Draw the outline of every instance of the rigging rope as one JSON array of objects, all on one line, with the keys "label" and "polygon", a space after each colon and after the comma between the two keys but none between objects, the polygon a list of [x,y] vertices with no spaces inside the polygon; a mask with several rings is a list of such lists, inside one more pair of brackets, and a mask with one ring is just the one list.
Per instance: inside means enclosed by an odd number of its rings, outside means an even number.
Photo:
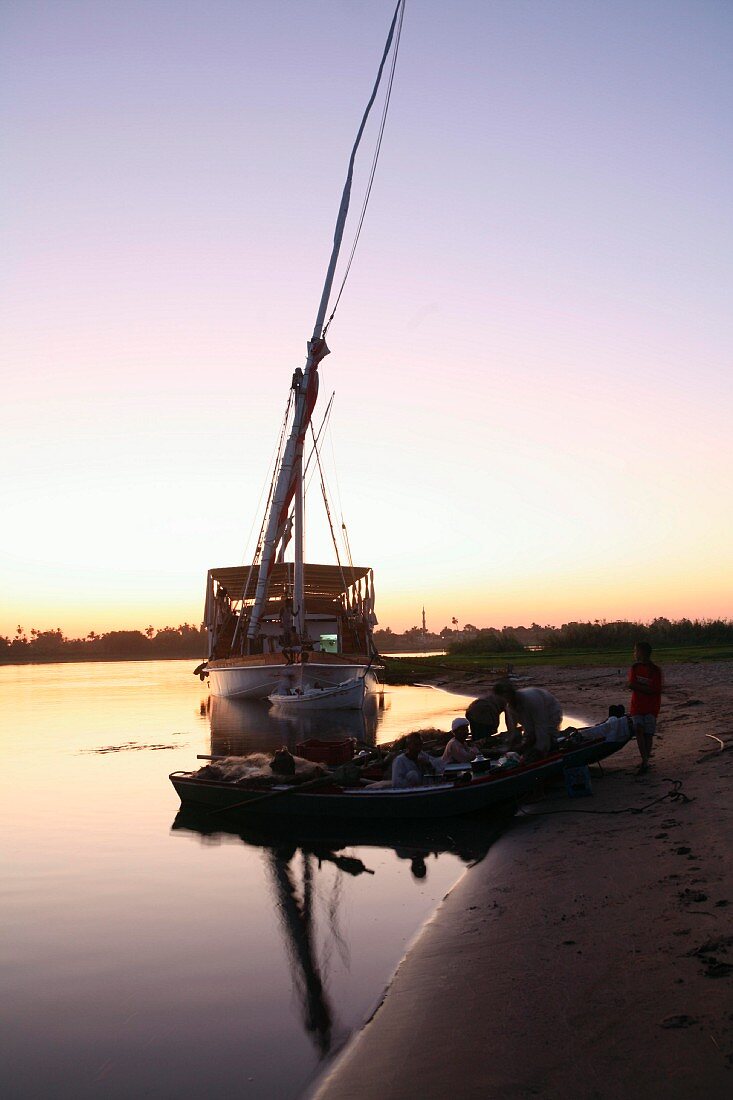
[{"label": "rigging rope", "polygon": [[315,455],[321,483],[321,490],[337,562],[339,568],[344,589],[348,587],[340,557],[339,550],[333,525],[328,499],[323,471],[315,434],[311,421],[311,430],[313,437],[313,452]]},{"label": "rigging rope", "polygon": [[[335,397],[335,391],[333,391],[330,398],[322,419],[321,425],[316,435],[316,442],[320,441],[321,434],[327,426]],[[305,478],[313,456],[313,450],[310,452],[304,468],[303,477]]]},{"label": "rigging rope", "polygon": [[258,539],[253,554],[248,556],[246,548],[251,544],[251,538],[255,523],[253,519],[247,538],[242,559],[243,563],[249,560],[254,562],[261,552],[262,540],[266,519],[272,497],[273,489],[282,454],[284,439],[293,402],[293,391],[290,390],[283,420],[277,444],[273,451],[268,468],[271,470],[267,502],[263,513],[260,512],[262,499],[264,494],[266,481],[263,483],[258,502],[254,515],[263,514]]},{"label": "rigging rope", "polygon": [[[380,125],[366,191],[350,254],[342,281],[331,313],[321,335],[324,340],[342,296],[352,264],[366,213],[378,162],[390,102],[403,21],[405,0],[398,0],[393,19],[392,27],[396,26],[396,33],[394,39],[394,48]],[[392,41],[392,28],[391,28],[372,95],[362,125],[362,130],[379,84],[384,66]],[[361,136],[360,129],[357,146]]]},{"label": "rigging rope", "polygon": [[[241,604],[229,652],[233,653],[245,615],[245,600],[248,595],[255,565],[259,563],[261,557],[263,537],[282,455],[287,426],[293,402],[293,390],[290,389],[288,399],[276,451],[276,456],[266,504],[256,546],[254,551],[241,597]],[[251,527],[247,542],[251,538]]]}]

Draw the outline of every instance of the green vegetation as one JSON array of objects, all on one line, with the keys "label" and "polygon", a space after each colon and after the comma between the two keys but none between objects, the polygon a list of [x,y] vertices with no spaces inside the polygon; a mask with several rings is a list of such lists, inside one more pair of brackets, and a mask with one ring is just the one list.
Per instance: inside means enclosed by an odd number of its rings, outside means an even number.
[{"label": "green vegetation", "polygon": [[186,623],[176,627],[165,627],[159,630],[151,626],[144,631],[114,631],[100,635],[92,631],[84,638],[70,639],[65,637],[60,628],[50,631],[31,630],[29,638],[21,626],[17,626],[15,638],[0,637],[0,664],[46,663],[72,661],[152,660],[183,658],[201,658],[206,652],[206,631]]},{"label": "green vegetation", "polygon": [[[389,657],[384,659],[385,676],[388,683],[396,685],[439,679],[443,676],[461,674],[472,679],[478,676],[501,678],[509,668],[526,670],[542,666],[565,667],[608,667],[627,668],[632,662],[631,647],[590,650],[577,648],[558,652],[547,651],[531,652],[525,650],[476,654],[451,654],[429,657]],[[653,654],[655,661],[662,665],[688,661],[733,660],[733,644],[720,645],[655,646]]]},{"label": "green vegetation", "polygon": [[[571,622],[558,627],[538,627],[533,623],[533,645],[542,651],[545,658],[555,654],[602,652],[631,651],[636,641],[647,640],[654,649],[705,646],[724,647],[733,646],[733,621],[724,619],[702,620],[656,618],[649,623],[622,621]],[[493,629],[475,631],[471,636],[451,641],[447,647],[450,654],[459,655],[505,654],[523,652],[528,643],[517,636],[526,629],[506,627],[500,631]]]}]

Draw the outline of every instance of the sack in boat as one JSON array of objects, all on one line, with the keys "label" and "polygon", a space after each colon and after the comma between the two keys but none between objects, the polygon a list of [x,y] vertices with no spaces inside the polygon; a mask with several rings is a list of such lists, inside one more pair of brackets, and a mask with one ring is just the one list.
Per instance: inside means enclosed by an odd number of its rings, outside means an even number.
[{"label": "sack in boat", "polygon": [[570,739],[572,744],[578,744],[578,736],[581,741],[589,741],[596,740],[602,737],[605,741],[613,743],[618,742],[622,743],[628,740],[632,733],[629,716],[610,717],[604,722],[592,727],[584,728],[575,732]]},{"label": "sack in boat", "polygon": [[[274,773],[271,766],[271,757],[264,753],[254,753],[247,756],[225,758],[207,764],[195,773],[196,778],[235,783],[239,785],[270,787],[274,781],[284,778]],[[295,756],[290,758],[294,761],[294,774],[288,777],[298,782],[303,782],[326,773],[326,768]]]}]

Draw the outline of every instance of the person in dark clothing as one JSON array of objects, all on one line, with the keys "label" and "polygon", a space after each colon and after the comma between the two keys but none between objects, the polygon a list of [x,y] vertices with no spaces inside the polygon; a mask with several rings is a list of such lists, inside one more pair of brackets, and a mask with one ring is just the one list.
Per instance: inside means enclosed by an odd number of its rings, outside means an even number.
[{"label": "person in dark clothing", "polygon": [[498,695],[492,693],[486,696],[475,699],[467,708],[465,714],[469,722],[474,743],[480,740],[493,736],[497,733],[501,715],[506,707],[506,701]]}]

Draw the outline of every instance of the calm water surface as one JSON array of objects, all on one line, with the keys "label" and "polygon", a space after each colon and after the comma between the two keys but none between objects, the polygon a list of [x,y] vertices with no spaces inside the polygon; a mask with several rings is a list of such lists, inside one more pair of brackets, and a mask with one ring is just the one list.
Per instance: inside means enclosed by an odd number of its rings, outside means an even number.
[{"label": "calm water surface", "polygon": [[384,708],[366,716],[344,713],[298,720],[272,717],[266,705],[208,699],[207,688],[191,675],[191,662],[170,662],[43,665],[0,668],[0,741],[3,800],[0,964],[3,976],[0,1068],[2,1095],[10,1097],[298,1097],[352,1031],[370,1014],[409,942],[468,863],[484,854],[495,835],[493,826],[468,822],[430,833],[398,829],[389,834],[262,836],[249,826],[235,833],[207,817],[184,815],[167,774],[196,766],[195,754],[266,750],[319,733],[385,741],[411,729],[447,726],[463,708],[460,698],[434,689],[394,688],[386,695]]}]

